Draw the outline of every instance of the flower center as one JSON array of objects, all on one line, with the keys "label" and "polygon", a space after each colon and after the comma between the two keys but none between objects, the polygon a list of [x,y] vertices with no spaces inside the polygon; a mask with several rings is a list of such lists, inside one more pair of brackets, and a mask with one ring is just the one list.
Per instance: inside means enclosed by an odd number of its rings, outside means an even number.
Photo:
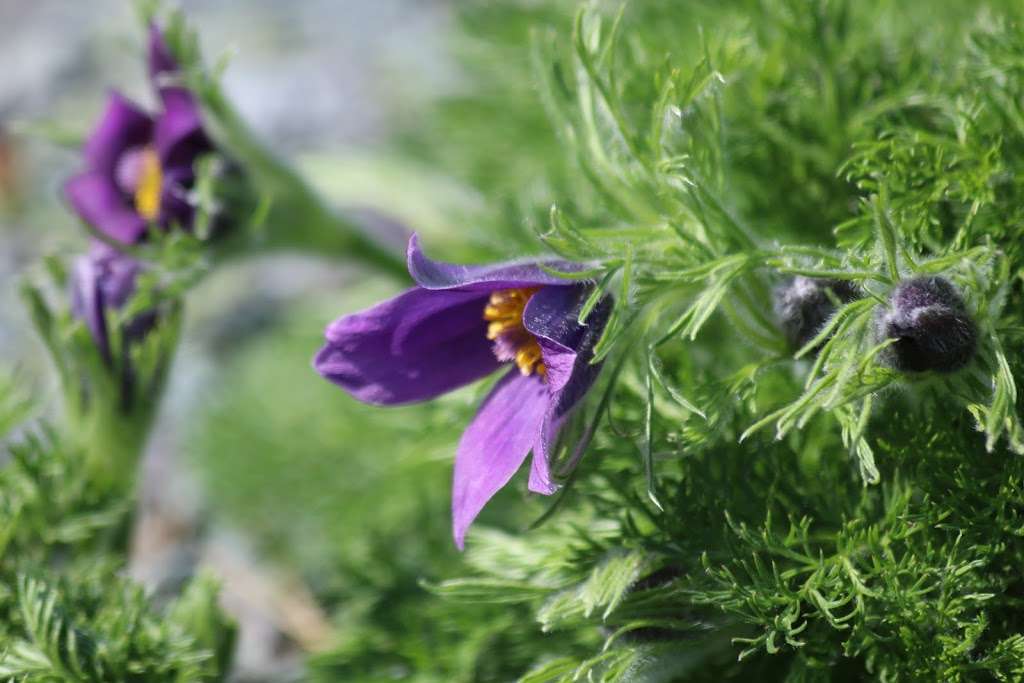
[{"label": "flower center", "polygon": [[152,147],[146,147],[140,152],[138,174],[134,194],[134,202],[137,213],[148,221],[155,220],[159,215],[161,202],[162,180],[162,171],[158,155]]},{"label": "flower center", "polygon": [[545,377],[546,372],[540,347],[535,337],[527,331],[523,324],[523,312],[527,303],[539,289],[539,287],[502,290],[492,292],[488,303],[484,310],[483,319],[488,321],[487,338],[494,342],[494,352],[499,361],[515,361],[522,375],[527,376],[535,372],[541,377]]}]

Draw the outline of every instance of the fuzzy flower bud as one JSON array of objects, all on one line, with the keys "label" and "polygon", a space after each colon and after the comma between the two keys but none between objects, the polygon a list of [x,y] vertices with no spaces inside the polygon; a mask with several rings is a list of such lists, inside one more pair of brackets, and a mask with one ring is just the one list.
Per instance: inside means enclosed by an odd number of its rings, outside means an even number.
[{"label": "fuzzy flower bud", "polygon": [[833,314],[836,308],[836,302],[847,303],[858,298],[859,294],[855,286],[846,280],[816,279],[797,275],[776,288],[774,292],[774,309],[787,340],[793,348],[800,348],[812,339]]},{"label": "fuzzy flower bud", "polygon": [[878,343],[891,338],[897,340],[882,352],[880,358],[883,363],[902,372],[953,372],[965,366],[974,355],[977,344],[977,329],[956,286],[940,276],[923,276],[902,281],[891,293],[887,305],[879,310],[875,319],[875,335]]}]

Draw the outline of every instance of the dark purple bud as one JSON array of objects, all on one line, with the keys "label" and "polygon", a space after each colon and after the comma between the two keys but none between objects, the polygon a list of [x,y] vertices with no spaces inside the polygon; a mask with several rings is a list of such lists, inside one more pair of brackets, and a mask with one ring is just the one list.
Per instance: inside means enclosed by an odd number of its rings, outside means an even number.
[{"label": "dark purple bud", "polygon": [[847,280],[816,279],[798,275],[776,288],[774,292],[774,309],[787,340],[793,348],[801,348],[817,334],[836,310],[836,303],[844,304],[859,298],[860,294],[855,286]]},{"label": "dark purple bud", "polygon": [[875,319],[875,333],[878,343],[890,338],[897,340],[880,354],[880,361],[901,372],[953,372],[965,366],[974,355],[977,344],[977,330],[960,294],[954,285],[944,278],[937,276],[923,276],[902,281],[891,293],[887,305],[879,309]]}]

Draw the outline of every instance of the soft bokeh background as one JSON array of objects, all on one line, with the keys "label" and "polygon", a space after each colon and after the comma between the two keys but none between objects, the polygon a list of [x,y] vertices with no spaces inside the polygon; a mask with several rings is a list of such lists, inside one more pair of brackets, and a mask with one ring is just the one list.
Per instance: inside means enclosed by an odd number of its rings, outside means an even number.
[{"label": "soft bokeh background", "polygon": [[[400,409],[384,416],[357,405],[316,377],[309,365],[326,321],[393,292],[397,285],[348,265],[301,255],[278,255],[228,265],[210,276],[188,300],[188,321],[166,402],[146,457],[140,503],[143,509],[130,571],[157,595],[172,594],[188,575],[207,567],[224,581],[224,603],[242,626],[237,664],[239,680],[401,678],[413,668],[425,679],[450,680],[451,670],[431,668],[438,648],[445,648],[444,626],[433,622],[419,580],[437,578],[458,561],[448,534],[448,478],[455,431],[446,427],[468,414],[472,391],[436,407]],[[270,146],[302,167],[329,198],[340,204],[383,207],[420,230],[443,230],[447,216],[474,212],[480,199],[443,174],[397,162],[393,153],[395,137],[433,100],[458,90],[462,77],[447,43],[454,27],[451,6],[422,0],[304,0],[193,0],[180,3],[200,31],[207,59],[231,56],[223,85],[240,111]],[[73,254],[85,244],[84,234],[59,199],[60,182],[77,168],[77,146],[104,105],[106,88],[115,87],[148,102],[141,51],[143,35],[130,1],[1,0],[0,5],[0,61],[8,66],[0,83],[0,354],[29,382],[53,395],[52,379],[18,299],[17,284],[45,254]],[[437,419],[436,440],[402,439],[403,427]],[[388,616],[376,609],[384,601],[408,606]],[[319,653],[312,671],[305,670],[304,653]],[[394,639],[416,633],[414,651]],[[465,660],[470,663],[481,643],[469,643]],[[509,615],[494,620],[495,633],[508,626]]]},{"label": "soft bokeh background", "polygon": [[[131,572],[161,599],[196,571],[209,570],[224,582],[224,604],[242,627],[234,681],[506,681],[553,654],[586,659],[601,650],[602,632],[589,621],[577,629],[540,633],[536,615],[520,604],[479,605],[479,592],[455,608],[429,593],[431,583],[492,563],[482,574],[504,576],[545,558],[542,533],[501,536],[493,527],[522,531],[545,507],[510,485],[472,532],[508,554],[455,553],[448,518],[450,468],[458,434],[487,386],[471,387],[426,406],[377,411],[355,403],[314,375],[309,365],[326,322],[396,291],[400,284],[339,261],[294,254],[228,263],[189,294],[186,328],[162,414],[147,452]],[[536,234],[554,200],[582,225],[620,225],[624,217],[590,185],[567,137],[557,139],[531,71],[553,68],[543,51],[571,50],[572,0],[181,0],[211,63],[227,52],[226,93],[267,144],[293,162],[333,203],[379,209],[426,235],[430,254],[455,260],[506,258],[539,250]],[[730,176],[724,204],[767,237],[832,246],[832,227],[856,214],[861,193],[839,170],[856,141],[875,139],[891,108],[898,124],[906,106],[917,116],[922,91],[958,112],[967,30],[990,23],[974,3],[944,0],[813,3],[822,13],[793,12],[799,1],[648,0],[629,3],[629,35],[644,57],[622,87],[641,104],[652,99],[652,64],[670,52],[687,74],[712,35],[723,55],[744,63],[719,103],[729,124],[709,148]],[[58,198],[60,182],[76,169],[78,144],[103,106],[105,88],[115,86],[146,100],[141,31],[128,0],[0,0],[0,250],[0,350],[26,381],[52,393],[51,377],[17,298],[17,283],[45,253],[73,254],[84,246],[84,235]],[[730,417],[692,430],[687,422],[678,444],[694,443],[709,465],[703,479],[679,478],[680,506],[717,520],[683,546],[734,554],[718,534],[724,502],[742,500],[752,520],[776,497],[774,464],[760,463],[771,487],[748,475],[743,450],[712,433]],[[844,518],[860,498],[861,480],[847,480],[843,461],[826,461],[822,444],[839,437],[824,428],[811,434],[789,483],[820,495],[794,497],[790,510],[817,504],[824,520]],[[713,331],[677,358],[679,375],[727,376],[752,352],[738,342],[718,345]],[[623,483],[643,480],[630,438],[615,436],[610,442]],[[849,496],[815,473],[827,462],[851,487]],[[627,388],[624,425],[639,424],[640,402],[630,402]],[[708,324],[720,335],[738,336],[722,320]],[[734,470],[711,465],[721,447]],[[1019,0],[990,0],[989,6],[1019,9]],[[549,533],[550,547],[569,548],[563,535]],[[780,401],[793,377],[776,376]],[[716,497],[719,476],[735,489]],[[944,478],[927,485],[949,498]],[[845,526],[820,543],[847,538]],[[544,601],[553,589],[548,584],[533,595]],[[706,481],[706,497],[687,495]],[[915,629],[931,623],[902,615]],[[726,413],[739,404],[731,387]],[[729,629],[711,636],[726,644]],[[928,626],[926,641],[942,642]],[[785,657],[766,666],[790,666]]]}]

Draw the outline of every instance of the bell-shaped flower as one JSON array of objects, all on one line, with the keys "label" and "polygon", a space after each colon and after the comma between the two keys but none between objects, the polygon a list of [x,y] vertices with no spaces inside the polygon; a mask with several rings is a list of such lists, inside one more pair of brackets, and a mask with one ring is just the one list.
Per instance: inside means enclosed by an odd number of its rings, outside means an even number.
[{"label": "bell-shaped flower", "polygon": [[316,371],[361,401],[379,405],[398,405],[427,400],[507,368],[478,410],[459,442],[455,461],[452,502],[453,530],[456,543],[462,549],[466,530],[487,502],[512,478],[532,450],[533,454],[528,486],[531,491],[548,495],[558,490],[550,468],[559,431],[595,381],[601,365],[592,363],[593,350],[610,313],[610,300],[601,300],[582,325],[577,319],[593,285],[553,275],[549,270],[578,271],[579,265],[554,261],[543,262],[513,262],[490,265],[455,265],[429,260],[422,252],[415,234],[408,245],[408,269],[417,286],[364,311],[340,318],[326,329],[326,343],[313,360]]},{"label": "bell-shaped flower", "polygon": [[179,70],[158,28],[151,26],[149,40],[149,75],[159,97],[159,111],[151,115],[115,91],[110,93],[106,110],[84,146],[85,170],[65,183],[64,195],[79,216],[98,231],[113,240],[126,244],[135,244],[143,239],[151,224],[166,230],[175,225],[190,229],[195,212],[188,196],[195,181],[194,163],[199,156],[211,150],[209,139],[203,130],[199,106],[193,94],[181,85]]}]

